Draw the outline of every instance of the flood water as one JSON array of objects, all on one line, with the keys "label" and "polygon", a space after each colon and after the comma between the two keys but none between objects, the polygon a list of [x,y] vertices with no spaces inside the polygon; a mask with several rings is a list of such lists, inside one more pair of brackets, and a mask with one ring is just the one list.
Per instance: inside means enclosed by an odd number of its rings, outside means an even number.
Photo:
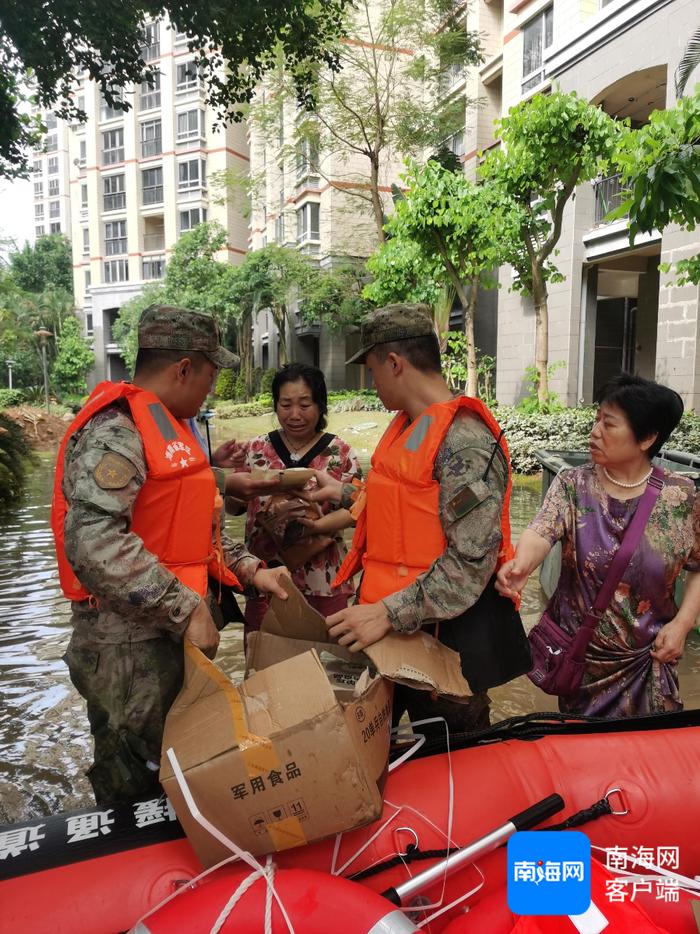
[{"label": "flood water", "polygon": [[[70,682],[62,657],[70,637],[69,606],[59,592],[49,517],[54,454],[41,454],[32,470],[24,496],[15,509],[0,519],[0,822],[9,822],[92,805],[90,786],[83,773],[91,762],[91,745],[84,704]],[[524,677],[492,691],[492,721],[527,712],[554,709],[555,701],[542,693]],[[511,504],[514,538],[534,514],[539,503],[539,481],[532,477],[516,481]],[[687,707],[700,707],[700,637],[694,632],[682,662],[681,691]],[[223,633],[217,661],[231,676],[243,675],[242,627],[230,626]],[[525,591],[522,611],[527,628],[536,621],[543,605],[542,593],[534,577]],[[242,519],[229,519],[228,531],[235,537],[242,533]]]}]

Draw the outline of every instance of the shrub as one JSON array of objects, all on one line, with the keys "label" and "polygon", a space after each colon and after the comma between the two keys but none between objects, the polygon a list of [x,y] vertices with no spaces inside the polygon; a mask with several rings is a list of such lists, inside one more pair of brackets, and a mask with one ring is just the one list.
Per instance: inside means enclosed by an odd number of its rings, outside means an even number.
[{"label": "shrub", "polygon": [[24,484],[27,460],[30,453],[30,448],[19,425],[6,416],[0,415],[0,508],[4,508],[15,502]]},{"label": "shrub", "polygon": [[272,405],[265,405],[257,401],[245,403],[238,403],[226,401],[216,403],[215,408],[216,416],[220,419],[230,419],[244,417],[253,417],[273,413]]},{"label": "shrub", "polygon": [[534,456],[534,451],[539,448],[550,450],[587,450],[589,437],[595,415],[594,407],[569,408],[547,413],[530,413],[508,406],[498,406],[495,413],[498,422],[504,430],[511,456],[513,470],[518,473],[528,474],[537,472],[541,467]]},{"label": "shrub", "polygon": [[236,377],[231,369],[225,368],[220,371],[217,378],[215,393],[218,400],[230,401],[235,398],[236,382]]},{"label": "shrub", "polygon": [[357,390],[355,391],[336,391],[329,393],[329,411],[336,413],[340,412],[359,411],[386,411],[375,391],[367,390]]},{"label": "shrub", "polygon": [[2,409],[21,405],[25,400],[25,393],[20,389],[0,388],[0,409]]},{"label": "shrub", "polygon": [[263,370],[260,379],[260,383],[259,392],[263,394],[267,394],[271,393],[272,383],[277,370],[273,369]]}]

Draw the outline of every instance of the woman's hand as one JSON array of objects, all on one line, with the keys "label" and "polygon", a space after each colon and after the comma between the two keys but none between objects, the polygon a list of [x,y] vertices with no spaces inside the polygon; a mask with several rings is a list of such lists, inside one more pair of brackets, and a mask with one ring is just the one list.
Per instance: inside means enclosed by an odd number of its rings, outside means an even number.
[{"label": "woman's hand", "polygon": [[501,594],[512,599],[519,597],[529,577],[530,573],[529,569],[521,564],[516,557],[503,564],[497,574],[495,584],[496,590]]},{"label": "woman's hand", "polygon": [[279,487],[279,480],[275,478],[271,479],[258,479],[248,472],[227,474],[225,481],[225,494],[243,502],[247,502],[257,496],[266,496],[276,491]]},{"label": "woman's hand", "polygon": [[245,466],[248,450],[248,444],[237,442],[234,438],[216,448],[212,455],[212,462],[213,466],[224,468],[237,468]]},{"label": "woman's hand", "polygon": [[675,617],[659,630],[650,651],[651,657],[662,663],[675,663],[682,657],[688,632],[687,626]]},{"label": "woman's hand", "polygon": [[307,530],[305,535],[327,534],[337,532],[353,525],[353,520],[349,511],[344,509],[337,509],[315,519],[307,518],[298,518],[297,521]]}]

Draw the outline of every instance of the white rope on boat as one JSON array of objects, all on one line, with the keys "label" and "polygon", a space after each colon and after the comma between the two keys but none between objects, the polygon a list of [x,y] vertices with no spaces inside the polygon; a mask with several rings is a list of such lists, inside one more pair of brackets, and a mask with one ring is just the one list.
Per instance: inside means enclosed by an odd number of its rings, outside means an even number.
[{"label": "white rope on boat", "polygon": [[251,873],[242,881],[224,906],[214,924],[210,930],[210,934],[218,934],[228,918],[230,914],[240,899],[246,892],[261,876],[261,872],[256,872]]}]

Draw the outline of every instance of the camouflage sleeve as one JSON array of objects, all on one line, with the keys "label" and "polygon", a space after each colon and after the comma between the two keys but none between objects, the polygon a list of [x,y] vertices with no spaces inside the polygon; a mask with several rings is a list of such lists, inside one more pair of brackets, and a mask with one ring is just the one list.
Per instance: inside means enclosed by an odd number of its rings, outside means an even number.
[{"label": "camouflage sleeve", "polygon": [[[243,587],[250,585],[253,577],[262,563],[261,559],[250,553],[242,542],[235,543],[227,534],[222,533],[221,540],[225,564],[232,570]],[[225,497],[225,490],[226,474],[221,468],[212,467],[220,494]],[[226,509],[222,508],[220,516],[220,521],[223,529],[226,519]]]},{"label": "camouflage sleeve", "polygon": [[500,518],[507,480],[507,470],[503,457],[497,453],[486,479],[482,479],[493,450],[494,439],[482,422],[469,413],[461,413],[455,420],[439,450],[433,475],[440,483],[440,517],[447,543],[446,551],[408,587],[383,599],[392,625],[398,631],[413,632],[425,624],[456,617],[473,605],[480,596],[494,571],[501,542]]},{"label": "camouflage sleeve", "polygon": [[200,601],[199,595],[181,583],[145,546],[141,538],[130,531],[134,503],[145,480],[146,470],[142,442],[129,417],[113,407],[103,413],[78,434],[75,445],[66,454],[64,490],[69,506],[65,524],[65,547],[68,560],[81,582],[96,598],[121,615],[138,616],[158,629],[179,635],[184,631],[191,613]]}]

